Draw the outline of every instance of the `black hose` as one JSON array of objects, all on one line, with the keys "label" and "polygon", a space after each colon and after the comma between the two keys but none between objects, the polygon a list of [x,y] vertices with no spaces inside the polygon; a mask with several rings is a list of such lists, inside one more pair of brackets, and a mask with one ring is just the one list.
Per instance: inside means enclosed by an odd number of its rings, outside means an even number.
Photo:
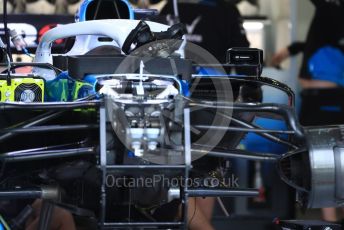
[{"label": "black hose", "polygon": [[187,190],[189,197],[255,197],[259,196],[259,190],[257,189],[231,189],[225,188],[227,189],[211,188],[192,188]]},{"label": "black hose", "polygon": [[21,109],[26,110],[24,109],[33,110],[37,109],[40,110],[48,109],[61,110],[69,110],[85,108],[93,108],[98,107],[101,105],[102,101],[98,100],[94,100],[92,101],[85,101],[65,102],[56,102],[36,103],[26,103],[28,104],[18,103],[12,102],[0,103],[0,110],[5,110],[9,109],[13,110],[17,109],[19,110]]},{"label": "black hose", "polygon": [[[53,112],[48,112],[36,117],[25,122],[17,126],[12,127],[12,129],[16,129],[20,128],[22,129],[29,128],[33,126],[38,125],[42,123],[46,122],[59,116],[64,112],[57,112],[51,111]],[[13,132],[8,132],[0,136],[0,143],[5,140],[17,134]]]},{"label": "black hose", "polygon": [[[11,51],[10,40],[10,36],[7,24],[7,0],[3,0],[3,18],[4,26],[5,36],[6,50],[9,60],[10,63],[8,63],[9,67],[13,61],[13,59]],[[7,85],[10,86],[11,84],[11,75],[10,71],[8,71],[6,81],[7,79]]]},{"label": "black hose", "polygon": [[7,16],[8,18],[7,11],[7,0],[3,0],[3,19],[5,35],[5,41],[7,48],[8,49],[6,49],[11,63],[12,61],[13,63],[13,59],[11,51],[10,41],[9,37],[10,38],[8,27]]},{"label": "black hose", "polygon": [[[24,62],[18,63],[16,62],[11,64],[11,70],[13,70],[17,68],[26,66],[39,67],[53,70],[57,76],[63,71],[54,66],[48,63],[38,63]],[[9,71],[8,70],[5,70],[1,73],[5,73]]]},{"label": "black hose", "polygon": [[29,217],[33,214],[34,210],[32,206],[28,205],[27,205],[15,218],[11,220],[10,228],[13,230],[22,229],[25,224],[25,223]]},{"label": "black hose", "polygon": [[13,128],[8,129],[0,130],[0,133],[32,133],[51,132],[71,131],[83,130],[100,128],[99,127],[99,125],[95,124],[80,124],[76,125],[54,125],[38,126],[23,128]]},{"label": "black hose", "polygon": [[51,150],[56,149],[60,149],[73,146],[80,146],[84,145],[87,141],[87,139],[77,142],[64,144],[49,146],[42,147],[30,149],[21,150],[17,151],[12,151],[14,152],[5,153],[8,155],[14,155],[18,153],[27,153],[41,151]]},{"label": "black hose", "polygon": [[43,193],[41,189],[37,189],[27,190],[22,189],[20,190],[0,190],[0,200],[8,200],[27,199],[34,199],[41,198]]},{"label": "black hose", "polygon": [[197,147],[191,149],[192,154],[202,154],[213,157],[226,158],[238,158],[257,161],[269,161],[276,162],[280,157],[280,156],[276,154],[262,153],[252,152],[244,150],[236,149],[222,150],[218,149],[214,149],[210,151],[204,150],[201,149],[202,146],[195,146]]},{"label": "black hose", "polygon": [[223,126],[205,125],[194,125],[193,127],[197,129],[214,130],[230,131],[237,132],[244,132],[263,133],[271,133],[282,134],[286,134],[291,135],[289,134],[294,134],[295,132],[291,130],[276,130],[272,129],[254,128],[253,127],[245,128],[228,126]]},{"label": "black hose", "polygon": [[237,103],[220,103],[208,101],[209,102],[203,101],[199,102],[189,102],[189,106],[193,106],[198,107],[209,109],[224,109],[233,110],[241,112],[268,112],[275,113],[279,114],[285,118],[288,123],[289,127],[295,132],[295,136],[299,139],[304,139],[303,127],[299,124],[295,112],[288,107],[284,105],[276,104],[257,104],[253,103],[249,104]]},{"label": "black hose", "polygon": [[[296,149],[299,147],[271,133],[266,133],[266,132],[264,133],[257,133],[257,135],[259,135],[271,141],[286,145],[294,149]],[[231,121],[235,123],[244,127],[255,129],[260,129],[262,128],[256,125],[252,124],[251,124],[239,119],[234,117],[230,117]],[[227,117],[227,115],[222,113],[219,114],[225,117]]]},{"label": "black hose", "polygon": [[0,159],[7,162],[21,162],[26,161],[41,160],[54,159],[58,159],[68,157],[72,157],[90,155],[97,153],[94,147],[85,147],[83,148],[67,149],[51,150],[35,151],[29,152],[25,152],[21,153],[20,151],[16,152],[16,154],[9,153],[5,153],[0,156]]}]

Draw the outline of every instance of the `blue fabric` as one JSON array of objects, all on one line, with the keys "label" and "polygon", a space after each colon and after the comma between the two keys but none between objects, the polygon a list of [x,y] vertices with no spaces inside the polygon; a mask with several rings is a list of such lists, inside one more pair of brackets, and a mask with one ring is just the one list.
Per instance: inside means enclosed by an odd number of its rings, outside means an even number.
[{"label": "blue fabric", "polygon": [[333,82],[339,85],[344,87],[344,53],[340,50],[334,47],[326,46],[319,49],[310,59],[308,63],[308,67],[313,79],[318,80],[324,80]]},{"label": "blue fabric", "polygon": [[[72,101],[85,97],[89,95],[95,94],[95,90],[93,89],[93,85],[87,83],[83,81],[77,81],[69,76],[68,72],[66,70],[60,74],[54,79],[46,82],[46,86],[45,101],[51,102]],[[78,88],[78,84],[81,85]]]},{"label": "blue fabric", "polygon": [[87,74],[83,80],[88,83],[92,85],[93,85],[93,91],[96,92],[95,85],[96,87],[97,80],[96,75],[92,74],[89,74],[88,76]]},{"label": "blue fabric", "polygon": [[72,80],[70,80],[67,72],[63,72],[54,79],[46,82],[46,86],[45,101],[51,102],[68,101],[69,101],[69,97],[70,91],[71,86],[70,85]]},{"label": "blue fabric", "polygon": [[198,75],[202,75],[202,77],[245,77],[245,75],[233,74],[229,74],[225,72],[221,71],[221,69],[219,68],[213,67],[215,68],[210,67],[206,67],[198,66],[200,67],[196,67],[195,71],[197,74]]},{"label": "blue fabric", "polygon": [[199,75],[204,75],[204,77],[211,76],[222,76],[226,74],[224,73],[218,69],[209,67],[204,67],[200,66],[196,68],[196,73]]},{"label": "blue fabric", "polygon": [[190,94],[189,90],[190,86],[188,82],[183,80],[180,80],[180,83],[182,88],[182,92],[183,96],[189,97],[190,95]]},{"label": "blue fabric", "polygon": [[[246,150],[256,152],[267,152],[276,154],[280,154],[285,153],[288,149],[288,147],[284,145],[276,143],[258,135],[253,133],[250,133],[246,135],[246,137],[242,140],[241,144]],[[266,118],[257,118],[253,123],[263,128],[269,129],[282,130],[287,130],[287,127],[285,121]],[[288,137],[285,135],[280,135],[280,138],[285,139]]]}]

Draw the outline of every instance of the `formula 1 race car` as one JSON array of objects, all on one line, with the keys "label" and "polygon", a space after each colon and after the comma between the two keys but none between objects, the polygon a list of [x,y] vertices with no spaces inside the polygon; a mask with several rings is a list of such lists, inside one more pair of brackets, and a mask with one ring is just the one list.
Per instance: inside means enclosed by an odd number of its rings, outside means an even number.
[{"label": "formula 1 race car", "polygon": [[[218,169],[224,159],[233,158],[275,162],[280,178],[297,190],[297,201],[309,208],[341,205],[344,196],[343,181],[343,169],[342,126],[303,128],[299,124],[294,111],[294,94],[286,85],[262,76],[262,51],[257,49],[234,48],[227,51],[227,64],[221,64],[205,50],[183,40],[184,28],[181,23],[170,27],[155,22],[119,19],[83,21],[53,28],[43,36],[38,46],[33,63],[11,63],[0,79],[0,159],[1,165],[0,184],[1,214],[11,221],[13,229],[21,228],[32,211],[26,207],[18,214],[17,200],[31,202],[37,199],[43,200],[38,229],[48,229],[54,205],[68,210],[78,219],[88,222],[88,227],[105,229],[122,228],[150,228],[167,229],[188,227],[188,200],[192,197],[230,197],[241,196],[254,197],[259,195],[259,190],[247,188],[234,188],[225,183],[212,183],[222,181],[226,175]],[[283,154],[253,152],[240,148],[240,144],[250,132],[285,147]],[[77,36],[71,51],[65,55],[54,56],[51,52],[52,42],[58,39]],[[285,104],[266,102],[264,95],[266,88],[277,91],[287,99]],[[283,128],[273,129],[264,128],[254,122],[261,117],[277,120],[285,124]],[[88,39],[97,40],[99,45],[85,48],[84,44]],[[23,66],[30,67],[29,73],[14,73]],[[159,214],[165,209],[175,214],[171,217]],[[178,203],[173,209],[169,205],[174,202]]]}]

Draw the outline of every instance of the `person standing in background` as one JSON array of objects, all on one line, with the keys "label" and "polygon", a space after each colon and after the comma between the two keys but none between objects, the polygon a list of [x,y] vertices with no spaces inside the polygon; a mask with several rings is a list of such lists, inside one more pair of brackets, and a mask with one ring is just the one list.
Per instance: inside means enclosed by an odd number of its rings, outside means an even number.
[{"label": "person standing in background", "polygon": [[[236,6],[232,3],[221,0],[178,0],[179,21],[186,25],[187,33],[186,37],[188,41],[196,44],[207,50],[217,58],[220,63],[224,63],[226,59],[226,50],[233,47],[248,47],[249,43],[246,37],[246,33],[243,27],[243,20]],[[161,11],[161,15],[174,15],[173,1],[169,1]]]},{"label": "person standing in background", "polygon": [[285,48],[277,52],[272,59],[272,65],[277,66],[284,60],[290,56],[303,52],[303,59],[299,75],[300,79],[300,83],[303,88],[310,88],[337,87],[336,83],[329,81],[325,79],[321,80],[314,80],[309,70],[309,61],[314,54],[320,49],[326,46],[330,46],[338,49],[344,52],[344,27],[342,23],[344,20],[344,0],[310,0],[316,8],[315,14],[312,20],[305,42],[296,42]]},{"label": "person standing in background", "polygon": [[[249,43],[246,36],[246,33],[243,27],[243,20],[235,4],[221,0],[178,0],[178,18],[180,22],[185,24],[187,31],[186,39],[190,42],[200,46],[208,51],[221,63],[226,63],[226,52],[229,48],[236,47],[249,47]],[[215,202],[215,198],[196,198],[197,205],[200,209],[199,212],[210,222],[212,218],[213,210]],[[167,15],[167,19],[171,19],[170,24],[175,23],[172,19],[176,12],[173,6],[173,1],[170,0],[161,11],[161,15]],[[200,168],[212,170],[210,165],[216,165],[216,162],[213,162],[214,159],[210,159],[206,158],[196,162]]]},{"label": "person standing in background", "polygon": [[[343,24],[344,20],[344,0],[310,0],[316,8],[315,14],[312,20],[305,42],[295,42],[288,47],[284,48],[276,53],[272,60],[272,65],[277,66],[284,60],[290,56],[293,56],[302,52],[303,54],[303,58],[299,76],[300,83],[303,89],[318,88],[328,88],[343,87],[344,85],[339,83],[343,81],[344,71],[344,67],[337,66],[336,69],[341,69],[343,70],[341,74],[332,75],[330,78],[325,70],[321,76],[315,76],[310,67],[315,57],[319,60],[319,57],[324,58],[323,61],[318,62],[316,68],[328,69],[332,73],[336,72],[327,68],[331,68],[324,63],[331,63],[335,65],[343,60],[335,60],[341,55],[330,55],[341,53],[344,59],[344,28]],[[338,219],[335,208],[322,208],[322,216],[325,221],[336,222]],[[303,112],[305,98],[303,98],[303,106],[301,106],[300,121],[308,121],[307,115]],[[324,119],[323,119],[307,125],[321,125],[324,123]],[[324,54],[326,51],[327,55],[318,56],[320,53]],[[331,123],[331,117],[326,122]],[[330,47],[331,53],[328,52]]]}]

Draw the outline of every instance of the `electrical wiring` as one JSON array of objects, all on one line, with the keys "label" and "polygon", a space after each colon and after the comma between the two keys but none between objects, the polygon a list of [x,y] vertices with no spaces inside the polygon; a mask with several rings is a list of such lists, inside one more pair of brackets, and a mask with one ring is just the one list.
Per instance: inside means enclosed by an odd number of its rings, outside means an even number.
[{"label": "electrical wiring", "polygon": [[7,75],[7,85],[11,86],[11,73],[10,68],[11,70],[11,64],[13,61],[12,55],[11,51],[9,30],[7,24],[7,0],[3,0],[3,19],[5,35],[6,50],[4,50],[6,54],[7,62],[7,70],[8,68]]},{"label": "electrical wiring", "polygon": [[6,50],[8,55],[11,62],[13,62],[12,54],[11,52],[10,45],[10,41],[9,36],[10,38],[9,32],[7,18],[7,0],[3,0],[3,19],[5,35],[5,41],[7,48]]},{"label": "electrical wiring", "polygon": [[2,50],[6,57],[7,66],[6,70],[7,68],[7,76],[6,81],[7,79],[7,85],[11,85],[11,61],[9,56],[5,48],[1,47]]},{"label": "electrical wiring", "polygon": [[25,54],[30,57],[33,58],[34,58],[28,51],[26,48],[22,48],[22,49],[24,53]]}]

